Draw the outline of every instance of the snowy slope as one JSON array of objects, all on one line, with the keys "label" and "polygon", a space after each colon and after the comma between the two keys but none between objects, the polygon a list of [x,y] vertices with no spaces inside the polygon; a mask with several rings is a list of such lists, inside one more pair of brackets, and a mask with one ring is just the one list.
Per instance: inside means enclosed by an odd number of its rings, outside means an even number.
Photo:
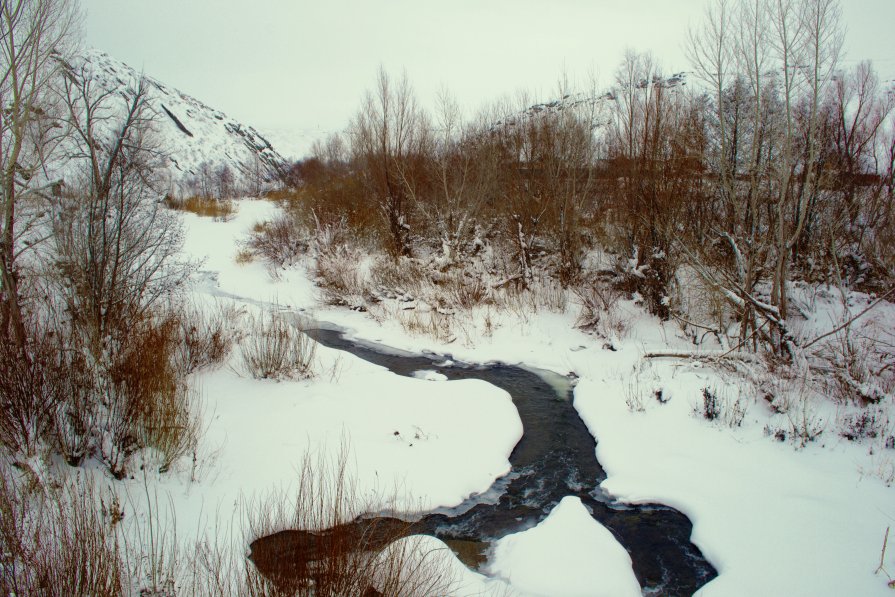
[{"label": "snowy slope", "polygon": [[[156,139],[166,157],[165,161],[173,182],[181,185],[198,174],[204,162],[212,173],[225,165],[232,171],[237,185],[244,187],[259,175],[265,181],[274,181],[287,165],[286,159],[254,128],[240,123],[194,98],[166,85],[159,80],[146,76],[149,83],[148,101],[153,117]],[[87,74],[98,89],[118,92],[138,83],[140,72],[98,50],[90,49],[71,60],[74,72]]]},{"label": "snowy slope", "polygon": [[[606,126],[611,122],[613,107],[616,97],[617,90],[613,88],[599,95],[587,93],[575,93],[567,94],[558,99],[552,101],[534,104],[517,113],[509,114],[493,124],[495,128],[503,126],[512,127],[526,122],[532,119],[558,115],[568,111],[589,119],[593,127]],[[665,79],[657,79],[652,83],[666,89],[676,89],[688,84],[686,73],[680,71]],[[642,81],[637,88],[643,88],[647,86],[647,81]]]}]

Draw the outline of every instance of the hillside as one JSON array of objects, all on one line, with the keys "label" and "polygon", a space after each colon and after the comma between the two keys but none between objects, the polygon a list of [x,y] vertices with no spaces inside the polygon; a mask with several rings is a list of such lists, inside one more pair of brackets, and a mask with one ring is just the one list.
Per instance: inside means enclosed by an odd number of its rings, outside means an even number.
[{"label": "hillside", "polygon": [[[234,177],[234,184],[245,189],[251,181],[275,181],[287,166],[287,161],[257,130],[150,76],[145,75],[148,82],[148,102],[153,118],[153,130],[157,143],[164,155],[173,186],[180,187],[203,172],[215,172],[227,165]],[[72,73],[89,76],[97,91],[119,92],[136,84],[141,75],[138,71],[98,50],[92,49],[84,52],[72,60]]]}]

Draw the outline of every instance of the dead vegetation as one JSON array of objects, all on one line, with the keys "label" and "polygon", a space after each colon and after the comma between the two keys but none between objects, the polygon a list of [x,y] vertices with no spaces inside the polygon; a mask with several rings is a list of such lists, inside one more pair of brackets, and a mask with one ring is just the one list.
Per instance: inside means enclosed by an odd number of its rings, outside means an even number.
[{"label": "dead vegetation", "polygon": [[[89,475],[62,482],[41,478],[29,470],[0,466],[0,590],[9,595],[29,595],[118,597],[128,595],[191,595],[213,597],[328,595],[379,595],[418,597],[449,593],[454,582],[436,553],[421,550],[410,523],[393,518],[364,515],[369,511],[381,511],[386,504],[374,504],[359,493],[348,471],[345,448],[337,458],[307,455],[299,469],[295,498],[278,493],[241,506],[240,530],[217,527],[210,535],[177,538],[174,515],[147,485],[141,495],[122,500],[116,491],[97,487]],[[252,544],[249,557],[239,545]]]},{"label": "dead vegetation", "polygon": [[315,375],[315,356],[317,343],[302,329],[285,314],[273,309],[249,318],[249,326],[246,336],[241,340],[239,353],[242,370],[256,379],[307,379]]},{"label": "dead vegetation", "polygon": [[165,198],[165,204],[168,208],[176,210],[189,212],[199,216],[211,218],[223,221],[231,218],[235,212],[235,208],[232,201],[228,199],[219,199],[211,197],[199,196],[194,195],[184,198],[176,198],[170,195]]},{"label": "dead vegetation", "polygon": [[382,517],[366,513],[382,511],[387,504],[371,504],[357,489],[348,470],[347,452],[344,446],[339,457],[334,459],[306,456],[300,469],[297,494],[293,502],[277,497],[267,500],[267,506],[250,505],[251,559],[264,578],[282,595],[374,595],[419,596],[449,593],[453,581],[437,562],[435,556],[417,551],[412,535],[413,524],[394,518]]},{"label": "dead vegetation", "polygon": [[30,484],[16,476],[5,464],[0,467],[0,577],[0,591],[7,595],[46,595],[50,596],[89,595],[107,597],[125,595],[128,589],[128,572],[111,519],[101,513],[98,491],[88,483],[70,483],[56,488]]}]

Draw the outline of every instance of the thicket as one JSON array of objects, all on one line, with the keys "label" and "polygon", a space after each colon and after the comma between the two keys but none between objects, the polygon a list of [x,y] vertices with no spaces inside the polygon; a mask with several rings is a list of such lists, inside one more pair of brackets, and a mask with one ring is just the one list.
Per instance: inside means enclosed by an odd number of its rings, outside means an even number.
[{"label": "thicket", "polygon": [[[617,290],[641,296],[649,310],[660,317],[687,316],[692,306],[681,286],[699,286],[711,294],[711,327],[749,350],[765,347],[788,359],[798,347],[787,324],[790,309],[789,289],[794,279],[878,292],[889,288],[893,275],[895,124],[891,115],[895,98],[866,61],[848,69],[839,64],[843,32],[837,3],[827,0],[758,3],[717,0],[708,6],[702,23],[688,34],[692,74],[664,74],[651,55],[629,51],[615,72],[614,83],[606,93],[576,92],[563,83],[554,102],[535,105],[525,96],[490,107],[470,119],[446,96],[433,114],[421,108],[406,77],[395,79],[383,72],[345,132],[317,145],[313,156],[296,164],[290,173],[292,222],[306,239],[317,238],[331,261],[334,234],[341,252],[376,250],[390,254],[395,264],[423,263],[424,276],[440,287],[456,271],[471,272],[487,286],[481,300],[491,300],[494,290],[509,285],[525,289],[538,275],[579,290],[610,283]],[[344,294],[346,271],[323,264],[319,273],[332,294]],[[586,256],[596,248],[612,256],[598,268],[587,267]]]},{"label": "thicket", "polygon": [[[64,0],[34,0],[1,4],[0,15],[10,29],[2,38],[4,75],[0,82],[0,104],[10,107],[0,120],[3,212],[0,247],[0,440],[3,456],[27,468],[34,457],[57,453],[74,466],[91,457],[103,463],[111,474],[120,478],[132,472],[132,455],[142,451],[144,463],[164,470],[198,443],[198,410],[185,378],[192,369],[222,360],[230,344],[219,321],[182,308],[181,290],[194,268],[180,257],[183,236],[177,217],[161,204],[160,149],[154,139],[145,80],[139,79],[111,92],[96,86],[89,65],[69,62],[65,53],[76,41],[77,6]],[[57,164],[67,164],[65,184],[56,183],[45,174]]]}]

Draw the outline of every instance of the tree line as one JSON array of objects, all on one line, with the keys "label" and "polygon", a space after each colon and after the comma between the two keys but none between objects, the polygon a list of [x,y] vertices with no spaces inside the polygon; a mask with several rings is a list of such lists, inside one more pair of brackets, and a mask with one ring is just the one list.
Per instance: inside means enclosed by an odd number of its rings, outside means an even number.
[{"label": "tree line", "polygon": [[566,82],[559,84],[558,101],[535,105],[527,95],[489,107],[468,119],[448,95],[441,96],[434,112],[421,108],[405,75],[395,79],[383,71],[346,130],[315,146],[313,156],[294,165],[287,182],[298,190],[297,211],[316,227],[337,223],[396,257],[438,255],[441,268],[460,265],[487,242],[513,256],[508,278],[524,286],[538,267],[568,285],[581,276],[586,251],[598,245],[619,256],[619,275],[640,292],[652,312],[666,319],[672,308],[676,273],[686,264],[715,289],[737,317],[741,342],[791,354],[793,340],[787,328],[789,286],[793,278],[878,289],[890,282],[893,269],[893,172],[895,129],[891,115],[895,98],[867,61],[848,69],[841,65],[843,30],[839,5],[833,0],[714,0],[707,5],[701,23],[689,31],[686,45],[692,70],[687,74],[664,74],[651,54],[627,50],[607,93],[573,91]]}]

